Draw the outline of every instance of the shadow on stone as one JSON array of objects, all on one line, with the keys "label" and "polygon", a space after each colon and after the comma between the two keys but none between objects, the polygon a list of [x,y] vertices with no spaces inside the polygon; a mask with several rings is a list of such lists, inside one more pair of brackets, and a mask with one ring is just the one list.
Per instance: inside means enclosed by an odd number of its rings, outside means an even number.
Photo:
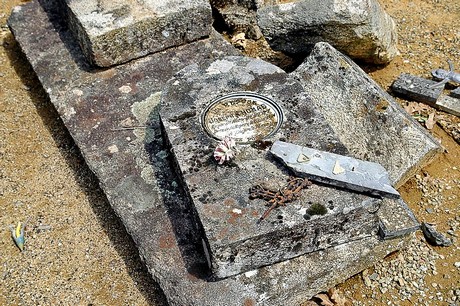
[{"label": "shadow on stone", "polygon": [[[48,17],[55,30],[59,35],[61,39],[72,58],[81,70],[88,72],[94,71],[94,70],[86,59],[81,51],[81,49],[76,40],[68,29],[67,21],[67,17],[64,16],[65,8],[61,1],[57,0],[38,0],[39,3],[44,10]],[[99,68],[98,71],[103,70]],[[45,46],[47,44],[44,42]]]},{"label": "shadow on stone", "polygon": [[98,180],[88,167],[79,150],[57,112],[40,83],[36,75],[19,46],[12,35],[8,34],[4,41],[9,45],[5,49],[8,57],[23,84],[29,88],[29,95],[38,113],[53,139],[60,152],[73,172],[75,179],[88,198],[92,209],[117,252],[124,262],[131,278],[149,305],[168,305],[163,292],[160,287],[152,278],[139,255],[136,245],[119,218],[114,212],[102,190],[100,189]]},{"label": "shadow on stone", "polygon": [[177,241],[185,267],[189,273],[196,277],[206,279],[209,275],[209,270],[201,239],[204,234],[200,232],[202,227],[196,223],[189,199],[188,192],[180,186],[186,186],[181,180],[176,171],[177,167],[174,161],[174,156],[170,153],[171,149],[166,142],[162,134],[162,129],[158,112],[158,106],[150,114],[147,123],[150,128],[146,133],[144,146],[152,165],[152,169],[161,191],[161,195]]}]

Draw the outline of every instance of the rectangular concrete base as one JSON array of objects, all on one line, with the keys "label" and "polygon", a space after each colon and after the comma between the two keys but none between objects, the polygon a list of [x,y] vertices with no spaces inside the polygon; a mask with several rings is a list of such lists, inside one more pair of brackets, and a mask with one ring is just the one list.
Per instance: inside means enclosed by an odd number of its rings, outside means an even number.
[{"label": "rectangular concrete base", "polygon": [[[171,305],[295,305],[359,272],[391,252],[404,246],[407,235],[381,241],[377,235],[331,248],[219,281],[209,282],[201,276],[206,256],[200,251],[201,245],[183,195],[177,187],[178,181],[170,166],[170,159],[161,139],[158,123],[158,103],[162,87],[174,72],[191,63],[214,59],[224,55],[236,54],[235,50],[219,36],[149,56],[111,69],[91,71],[71,33],[54,10],[54,3],[50,1],[33,1],[15,9],[9,20],[10,27],[67,128],[79,147],[89,166],[99,179],[101,186],[114,210],[131,234],[148,269],[161,286]],[[395,218],[393,209],[379,211],[379,218],[385,221],[386,231],[391,232],[392,227],[405,235],[416,228],[417,222],[403,210]],[[123,127],[142,125],[147,123],[151,126],[144,129],[119,129]]]}]

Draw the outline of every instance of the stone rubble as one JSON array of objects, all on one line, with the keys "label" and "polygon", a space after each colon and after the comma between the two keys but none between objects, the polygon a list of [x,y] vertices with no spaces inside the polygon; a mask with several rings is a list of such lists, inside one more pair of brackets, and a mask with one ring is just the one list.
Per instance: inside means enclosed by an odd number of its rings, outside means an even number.
[{"label": "stone rubble", "polygon": [[[455,295],[447,297],[443,296],[438,292],[434,292],[424,281],[425,277],[429,275],[435,275],[438,273],[435,263],[437,259],[443,259],[444,256],[440,255],[427,245],[424,239],[419,239],[413,236],[407,248],[399,252],[394,258],[390,258],[377,263],[371,270],[364,270],[362,274],[363,281],[365,285],[373,290],[380,290],[381,293],[391,292],[393,297],[393,301],[389,301],[387,305],[397,305],[402,301],[406,300],[414,302],[413,296],[422,296],[417,302],[421,305],[426,305],[425,301],[432,300],[429,305],[434,305],[438,302],[448,298],[456,300]],[[355,301],[352,305],[376,305],[378,301],[376,301],[377,293],[372,293],[369,297],[369,302],[359,302]],[[346,292],[347,296],[352,292]]]}]

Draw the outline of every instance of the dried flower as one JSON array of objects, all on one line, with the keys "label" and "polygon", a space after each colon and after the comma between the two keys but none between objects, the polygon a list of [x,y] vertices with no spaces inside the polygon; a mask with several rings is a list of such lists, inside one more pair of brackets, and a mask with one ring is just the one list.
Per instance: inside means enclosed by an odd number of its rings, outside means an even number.
[{"label": "dried flower", "polygon": [[220,164],[223,164],[224,162],[232,160],[235,156],[237,152],[235,140],[227,136],[217,145],[217,146],[214,152],[214,157],[216,161]]}]

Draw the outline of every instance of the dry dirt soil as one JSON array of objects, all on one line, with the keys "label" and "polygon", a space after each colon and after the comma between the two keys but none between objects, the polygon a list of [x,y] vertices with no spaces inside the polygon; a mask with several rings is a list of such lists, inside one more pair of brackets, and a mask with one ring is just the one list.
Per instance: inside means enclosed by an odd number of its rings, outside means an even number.
[{"label": "dry dirt soil", "polygon": [[[5,23],[13,7],[23,2],[19,0],[0,0],[0,266],[0,305],[164,305],[164,298],[142,264],[133,242],[111,209],[95,178],[89,170],[53,107],[48,100],[31,68]],[[338,286],[341,297],[348,300],[343,304],[366,305],[460,305],[460,266],[460,243],[458,237],[460,233],[460,148],[459,143],[460,121],[457,117],[436,111],[434,119],[436,124],[429,132],[440,140],[445,149],[433,162],[411,179],[399,190],[419,220],[436,224],[436,228],[454,242],[451,247],[434,247],[427,244],[420,232],[415,235],[409,249],[395,254]],[[381,4],[398,24],[400,56],[385,67],[362,66],[384,89],[388,89],[392,82],[403,72],[429,78],[432,68],[447,68],[446,60],[451,59],[460,70],[460,0],[381,0]],[[21,253],[11,239],[9,225],[18,223],[27,221],[25,250]],[[246,53],[265,57],[259,43],[248,43]],[[421,114],[422,120],[435,110],[422,107]],[[397,99],[405,107],[409,101]]]}]

